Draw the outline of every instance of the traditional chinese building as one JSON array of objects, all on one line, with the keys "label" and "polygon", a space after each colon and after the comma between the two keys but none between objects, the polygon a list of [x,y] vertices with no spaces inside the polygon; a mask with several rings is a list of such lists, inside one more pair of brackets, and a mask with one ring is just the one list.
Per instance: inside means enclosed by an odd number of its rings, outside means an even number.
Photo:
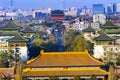
[{"label": "traditional chinese building", "polygon": [[109,36],[104,32],[100,32],[102,33],[97,37],[94,39],[94,44],[95,42],[94,49],[94,57],[96,58],[100,58],[100,59],[104,57],[106,57],[104,56],[110,52],[115,53],[116,53],[120,51],[119,48],[120,50],[120,46],[119,45],[115,45],[115,39],[113,37]]},{"label": "traditional chinese building", "polygon": [[84,34],[85,35],[89,37],[93,37],[91,36],[95,35],[95,30],[90,26],[89,25],[86,29],[82,30]]},{"label": "traditional chinese building", "polygon": [[115,42],[117,42],[114,44],[120,44],[120,26],[113,24],[113,22],[109,21],[107,21],[105,25],[102,26],[104,27],[102,27],[105,32],[110,36],[114,37],[115,38]]},{"label": "traditional chinese building", "polygon": [[63,21],[65,18],[64,12],[61,10],[53,10],[51,13],[50,18],[53,22],[58,23],[64,22]]},{"label": "traditional chinese building", "polygon": [[0,50],[6,50],[10,49],[15,51],[13,52],[16,52],[20,54],[21,59],[26,60],[27,58],[27,39],[26,39],[22,36],[20,31],[20,27],[16,25],[13,21],[14,20],[10,20],[7,24],[2,27],[0,34]]},{"label": "traditional chinese building", "polygon": [[83,52],[45,52],[41,51],[39,56],[33,59],[28,61],[26,65],[26,69],[23,70],[23,75],[24,79],[35,80],[49,80],[50,77],[57,77],[57,79],[59,78],[61,80],[73,80],[74,77],[77,76],[82,80],[86,80],[92,76],[93,75],[94,75],[100,80],[106,80],[105,75],[106,77],[109,73],[99,67],[104,65],[105,64],[97,60],[91,56],[89,54],[87,51]]},{"label": "traditional chinese building", "polygon": [[101,34],[99,36],[94,39],[95,40],[95,44],[98,45],[114,45],[114,38],[109,36],[104,32],[101,32]]},{"label": "traditional chinese building", "polygon": [[36,34],[36,31],[35,31],[29,27],[25,27],[24,31],[23,29],[24,34],[25,32],[24,37],[29,38],[30,38]]},{"label": "traditional chinese building", "polygon": [[114,25],[111,21],[107,21],[105,24],[105,25],[102,26],[103,30],[108,34],[120,34],[120,27],[116,25]]}]

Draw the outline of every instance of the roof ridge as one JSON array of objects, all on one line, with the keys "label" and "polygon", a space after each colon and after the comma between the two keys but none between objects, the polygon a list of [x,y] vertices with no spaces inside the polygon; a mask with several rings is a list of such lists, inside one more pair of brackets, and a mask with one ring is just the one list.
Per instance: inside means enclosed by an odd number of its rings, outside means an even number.
[{"label": "roof ridge", "polygon": [[[85,50],[85,52],[44,52],[44,50],[41,51],[40,53],[43,55],[45,54],[51,54],[52,55],[52,54],[85,54],[88,53],[88,50]],[[51,53],[53,53],[51,54]]]}]

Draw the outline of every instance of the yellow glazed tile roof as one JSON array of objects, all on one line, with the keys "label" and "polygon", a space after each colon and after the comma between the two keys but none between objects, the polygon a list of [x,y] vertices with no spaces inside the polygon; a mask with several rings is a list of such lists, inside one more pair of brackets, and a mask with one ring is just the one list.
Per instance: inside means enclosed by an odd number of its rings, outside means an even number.
[{"label": "yellow glazed tile roof", "polygon": [[97,75],[102,76],[110,74],[109,73],[99,68],[85,68],[83,69],[61,69],[63,70],[59,69],[53,70],[54,69],[44,70],[28,70],[28,71],[23,73],[23,76],[32,77],[36,76],[37,78],[37,76],[42,77],[56,76],[84,76]]},{"label": "yellow glazed tile roof", "polygon": [[27,63],[27,67],[62,67],[66,66],[70,67],[85,66],[100,66],[104,65],[104,63],[97,60],[91,56],[89,54],[87,51],[83,52],[45,52],[41,51],[40,55],[34,59],[28,61]]},{"label": "yellow glazed tile roof", "polygon": [[[7,77],[7,76],[14,77],[14,68],[0,68],[0,74],[3,75],[3,77]],[[2,77],[1,77],[2,78]]]}]

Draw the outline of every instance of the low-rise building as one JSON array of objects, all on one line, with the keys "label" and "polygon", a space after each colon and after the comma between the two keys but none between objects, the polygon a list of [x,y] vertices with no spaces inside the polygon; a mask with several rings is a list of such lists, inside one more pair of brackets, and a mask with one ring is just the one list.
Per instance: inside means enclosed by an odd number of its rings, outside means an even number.
[{"label": "low-rise building", "polygon": [[28,40],[24,38],[21,34],[20,29],[20,27],[16,25],[13,21],[14,20],[10,20],[7,24],[2,27],[0,34],[0,44],[1,42],[0,47],[0,51],[3,50],[3,51],[6,50],[10,50],[8,49],[14,50],[15,53],[19,53],[21,59],[23,60],[27,60],[27,56],[28,58],[27,53],[27,42]]},{"label": "low-rise building", "polygon": [[95,44],[94,47],[94,55],[92,55],[96,58],[100,59],[104,57],[106,52],[108,52],[105,50],[105,46],[106,47],[110,49],[112,45],[112,47],[116,47],[116,45],[113,45],[116,43],[114,41],[115,39],[107,35],[106,33],[102,32],[99,36],[94,39],[95,42],[93,43]]},{"label": "low-rise building", "polygon": [[107,23],[106,22],[106,16],[103,14],[96,14],[94,15],[93,16],[93,22],[97,22],[103,24]]}]

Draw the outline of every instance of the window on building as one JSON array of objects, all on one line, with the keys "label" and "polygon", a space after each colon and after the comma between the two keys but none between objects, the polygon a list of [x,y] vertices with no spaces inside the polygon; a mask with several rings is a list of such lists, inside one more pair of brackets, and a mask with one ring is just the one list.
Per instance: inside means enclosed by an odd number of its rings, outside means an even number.
[{"label": "window on building", "polygon": [[13,45],[14,47],[14,43],[10,43],[11,48]]},{"label": "window on building", "polygon": [[81,78],[80,80],[87,80],[85,78]]},{"label": "window on building", "polygon": [[15,46],[19,46],[19,44],[15,44]]}]

